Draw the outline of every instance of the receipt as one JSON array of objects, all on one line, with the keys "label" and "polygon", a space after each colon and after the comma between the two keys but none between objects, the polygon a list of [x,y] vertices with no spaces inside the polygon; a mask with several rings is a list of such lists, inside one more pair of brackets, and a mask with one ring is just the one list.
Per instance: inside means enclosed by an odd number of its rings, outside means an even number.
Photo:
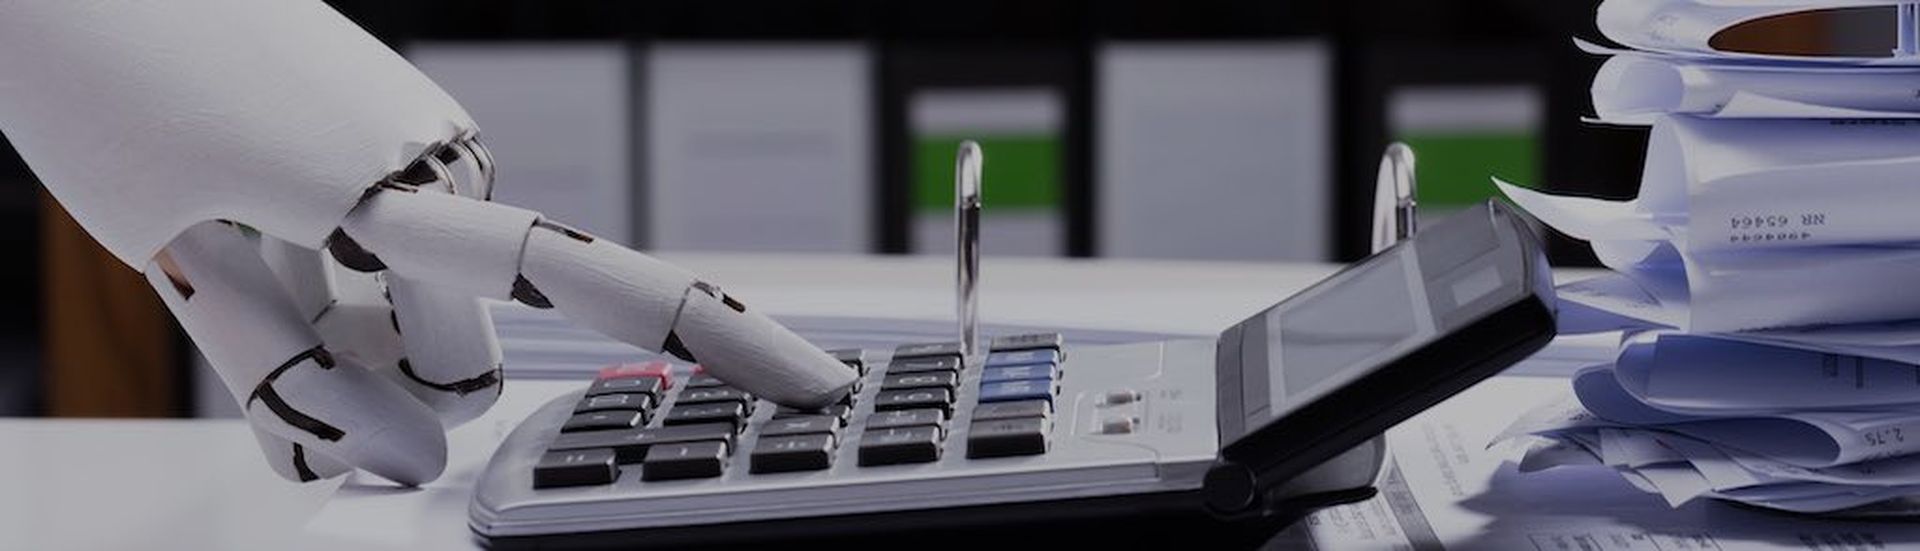
[{"label": "receipt", "polygon": [[1670,332],[1654,332],[1638,335],[1626,344],[1613,372],[1623,389],[1643,403],[1665,411],[1710,416],[1760,415],[1795,410],[1866,410],[1910,412],[1920,416],[1920,366],[1879,359]]},{"label": "receipt", "polygon": [[1905,205],[1920,204],[1920,187],[1908,184],[1908,175],[1920,172],[1920,121],[1841,121],[1709,119],[1678,115],[1656,119],[1639,196],[1626,202],[1546,194],[1495,180],[1495,184],[1515,203],[1555,229],[1591,243],[1603,264],[1630,279],[1652,302],[1595,304],[1577,295],[1570,300],[1611,312],[1695,332],[1728,332],[1920,318],[1920,293],[1892,293],[1920,270],[1920,225],[1912,224]]},{"label": "receipt", "polygon": [[1624,426],[1641,427],[1652,426],[1799,467],[1820,468],[1891,458],[1920,452],[1920,414],[1901,412],[1787,411],[1769,414],[1720,417],[1675,413],[1639,401],[1622,387],[1609,365],[1582,370],[1574,379],[1575,394],[1583,407],[1600,418]]},{"label": "receipt", "polygon": [[1740,251],[1834,245],[1906,244],[1920,241],[1920,227],[1913,224],[1907,207],[1920,200],[1920,186],[1910,185],[1910,178],[1920,166],[1920,151],[1911,146],[1920,139],[1920,120],[1782,120],[1714,119],[1678,115],[1661,117],[1654,123],[1638,198],[1626,202],[1545,194],[1496,180],[1496,186],[1519,206],[1561,232],[1586,241],[1673,241],[1685,252]]},{"label": "receipt", "polygon": [[1691,59],[1631,53],[1611,56],[1596,73],[1590,92],[1598,120],[1610,124],[1650,125],[1661,114],[1678,113],[1728,118],[1920,118],[1920,72],[1898,67],[1818,66],[1778,66]]},{"label": "receipt", "polygon": [[[1920,492],[1920,462],[1908,456],[1818,469],[1796,466],[1706,441],[1668,428],[1614,426],[1602,428],[1577,425],[1544,434],[1546,439],[1534,442],[1517,462],[1517,471],[1527,473],[1559,468],[1609,466],[1639,490],[1660,496],[1675,508],[1702,496],[1797,512],[1829,512],[1883,501]],[[1534,417],[1564,417],[1565,403],[1553,402],[1536,409],[1551,414],[1529,413]]]}]

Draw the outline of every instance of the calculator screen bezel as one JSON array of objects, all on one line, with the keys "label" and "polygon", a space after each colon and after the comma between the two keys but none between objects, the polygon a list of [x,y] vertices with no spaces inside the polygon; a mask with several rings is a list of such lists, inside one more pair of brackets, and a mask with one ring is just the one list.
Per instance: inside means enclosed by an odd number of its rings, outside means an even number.
[{"label": "calculator screen bezel", "polygon": [[[1356,263],[1221,333],[1216,352],[1218,416],[1223,458],[1262,470],[1302,470],[1349,448],[1532,353],[1555,335],[1551,279],[1541,247],[1525,217],[1501,202],[1490,201],[1451,216],[1407,240]],[[1423,287],[1407,294],[1426,308],[1410,304],[1400,312],[1354,312],[1363,316],[1426,315],[1418,324],[1429,329],[1340,369],[1309,392],[1274,397],[1267,378],[1287,376],[1278,358],[1269,358],[1275,336],[1269,326],[1314,297],[1339,293],[1365,274],[1397,262],[1418,264],[1408,268],[1407,285]],[[1455,305],[1439,296],[1465,276],[1492,269],[1503,275],[1497,287]]]}]

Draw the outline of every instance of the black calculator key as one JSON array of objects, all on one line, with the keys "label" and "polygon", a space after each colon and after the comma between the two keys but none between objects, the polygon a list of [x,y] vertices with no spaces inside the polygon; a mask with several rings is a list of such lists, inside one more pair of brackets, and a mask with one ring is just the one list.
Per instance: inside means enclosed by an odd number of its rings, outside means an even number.
[{"label": "black calculator key", "polygon": [[947,356],[958,357],[961,353],[961,348],[959,342],[908,344],[897,347],[893,355],[894,360],[909,358],[917,358]]},{"label": "black calculator key", "polygon": [[945,422],[946,414],[943,410],[934,408],[926,408],[876,412],[868,417],[866,428],[871,429],[892,428],[914,426],[932,426],[939,427]]},{"label": "black calculator key", "polygon": [[751,395],[735,388],[721,386],[723,387],[689,388],[682,390],[675,404],[676,409],[685,405],[714,403],[719,402],[733,402],[750,403],[753,399]]},{"label": "black calculator key", "polygon": [[618,477],[614,450],[601,448],[550,452],[543,455],[534,468],[533,484],[536,489],[576,486],[610,484]]},{"label": "black calculator key", "polygon": [[958,379],[958,374],[951,371],[930,371],[926,372],[890,374],[883,379],[881,390],[898,390],[920,388],[936,388],[951,389],[956,386]]},{"label": "black calculator key", "polygon": [[1049,422],[1045,417],[1023,417],[972,422],[969,429],[967,458],[974,459],[1044,454],[1048,449],[1047,433]]},{"label": "black calculator key", "polygon": [[858,461],[860,466],[873,466],[909,463],[920,463],[937,461],[940,457],[942,432],[936,427],[917,426],[909,427],[869,430],[863,433],[858,452]]},{"label": "black calculator key", "polygon": [[867,373],[868,367],[864,349],[838,349],[825,351],[838,361],[849,366],[863,375]]},{"label": "black calculator key", "polygon": [[830,467],[835,445],[835,437],[830,434],[803,434],[789,436],[761,437],[750,455],[750,473],[774,473],[826,469]]},{"label": "black calculator key", "polygon": [[587,431],[621,429],[628,429],[643,425],[648,421],[644,411],[618,410],[610,410],[576,414],[566,421],[561,429],[563,433]]},{"label": "black calculator key", "polygon": [[818,409],[799,409],[783,406],[776,409],[772,419],[782,419],[805,416],[825,415],[837,418],[840,425],[843,426],[847,424],[852,409],[849,405],[837,404]]},{"label": "black calculator key", "polygon": [[575,413],[612,410],[629,410],[640,411],[649,410],[656,404],[653,396],[647,394],[629,393],[616,393],[584,397],[575,408]]},{"label": "black calculator key", "polygon": [[956,371],[962,368],[958,357],[943,357],[941,358],[923,358],[904,360],[896,360],[889,364],[887,374],[895,374],[934,371]]},{"label": "black calculator key", "polygon": [[804,415],[782,418],[769,419],[761,428],[759,432],[762,437],[817,433],[828,434],[836,433],[841,425],[841,419],[830,415]]},{"label": "black calculator key", "polygon": [[618,463],[633,463],[641,461],[650,447],[659,444],[680,443],[700,441],[715,441],[731,446],[734,441],[736,430],[734,425],[727,423],[710,423],[697,425],[685,425],[643,429],[562,433],[555,438],[549,447],[549,451],[558,451],[597,448],[609,448],[614,450]]},{"label": "black calculator key", "polygon": [[747,412],[744,403],[730,401],[716,403],[681,405],[674,406],[665,416],[663,424],[668,426],[724,422],[738,425],[744,422]]},{"label": "black calculator key", "polygon": [[616,377],[600,379],[593,383],[586,392],[586,396],[594,396],[617,393],[640,393],[658,396],[664,385],[664,380],[658,377],[642,376],[633,377]]},{"label": "black calculator key", "polygon": [[994,352],[1046,348],[1059,349],[1064,341],[1059,333],[1039,333],[996,337],[991,340],[989,349]]},{"label": "black calculator key", "polygon": [[939,408],[950,417],[953,397],[951,391],[944,389],[912,389],[910,390],[882,391],[875,396],[875,411],[886,411],[906,409]]},{"label": "black calculator key", "polygon": [[684,443],[655,445],[648,450],[642,464],[642,481],[652,481],[718,477],[722,472],[728,451],[726,443],[703,441]]},{"label": "black calculator key", "polygon": [[725,386],[727,383],[709,374],[701,373],[690,376],[685,383],[685,388],[689,389]]},{"label": "black calculator key", "polygon": [[1051,401],[1047,400],[1023,400],[1019,401],[988,403],[982,403],[973,408],[972,419],[976,421],[1025,417],[1048,417],[1052,411]]}]

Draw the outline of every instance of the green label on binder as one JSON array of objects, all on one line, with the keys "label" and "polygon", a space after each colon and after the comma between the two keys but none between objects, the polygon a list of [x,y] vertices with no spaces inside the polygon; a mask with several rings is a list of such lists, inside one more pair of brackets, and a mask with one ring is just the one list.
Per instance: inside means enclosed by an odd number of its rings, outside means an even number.
[{"label": "green label on binder", "polygon": [[912,161],[914,210],[925,212],[946,212],[953,208],[955,157],[959,143],[971,138],[979,143],[984,155],[982,204],[986,210],[1039,210],[1056,208],[1060,201],[1062,146],[1058,137],[1045,134],[996,133],[964,136],[924,135],[915,140]]}]

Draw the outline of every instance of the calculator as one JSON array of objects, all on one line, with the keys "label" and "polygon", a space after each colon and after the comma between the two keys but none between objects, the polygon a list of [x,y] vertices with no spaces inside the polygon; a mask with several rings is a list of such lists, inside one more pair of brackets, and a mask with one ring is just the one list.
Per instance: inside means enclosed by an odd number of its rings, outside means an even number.
[{"label": "calculator", "polygon": [[1180,519],[1181,526],[1281,525],[1314,506],[1367,497],[1384,454],[1375,437],[1398,422],[1536,352],[1554,336],[1554,295],[1541,246],[1522,216],[1500,202],[1489,202],[1453,216],[1223,331],[1218,338],[1081,347],[1049,333],[999,336],[972,358],[955,342],[901,344],[891,349],[829,351],[861,380],[847,396],[822,410],[795,410],[754,397],[692,366],[656,361],[609,366],[574,392],[543,405],[509,434],[479,479],[469,510],[472,530],[493,548],[622,547],[717,543],[789,542],[813,536],[910,531],[930,527],[1070,526],[1153,527],[1155,518]]}]

